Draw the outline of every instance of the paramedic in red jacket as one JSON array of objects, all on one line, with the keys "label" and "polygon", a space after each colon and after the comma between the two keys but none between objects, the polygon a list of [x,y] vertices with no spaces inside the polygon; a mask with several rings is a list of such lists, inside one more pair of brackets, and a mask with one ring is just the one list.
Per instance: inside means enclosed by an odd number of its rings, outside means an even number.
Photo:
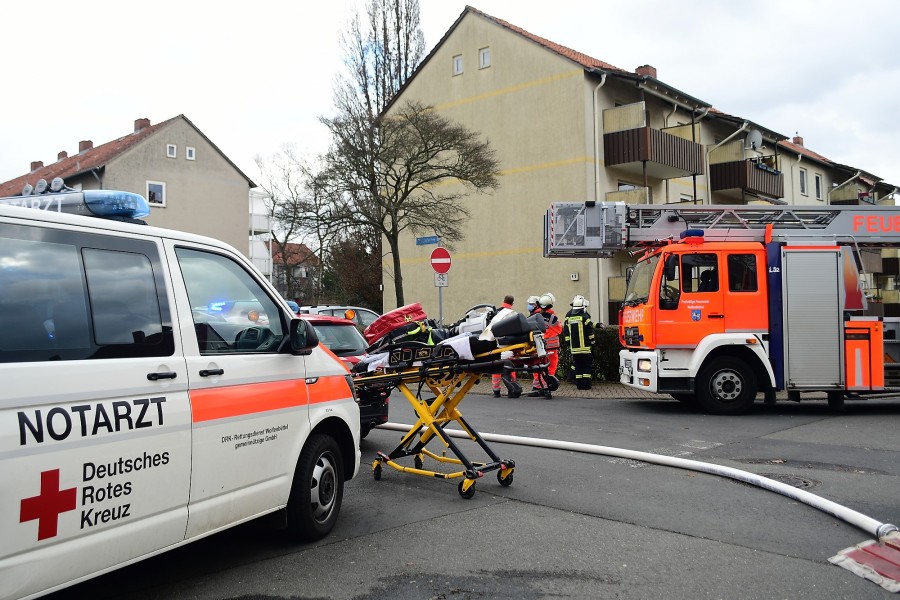
[{"label": "paramedic in red jacket", "polygon": [[[548,375],[555,377],[559,360],[558,353],[560,346],[560,335],[563,329],[562,324],[552,308],[556,300],[552,293],[548,292],[538,298],[537,306],[532,314],[541,314],[547,323],[547,328],[543,335],[549,363]],[[550,397],[550,390],[543,390],[545,383],[539,374],[535,374],[532,393],[527,394],[531,397]]]}]

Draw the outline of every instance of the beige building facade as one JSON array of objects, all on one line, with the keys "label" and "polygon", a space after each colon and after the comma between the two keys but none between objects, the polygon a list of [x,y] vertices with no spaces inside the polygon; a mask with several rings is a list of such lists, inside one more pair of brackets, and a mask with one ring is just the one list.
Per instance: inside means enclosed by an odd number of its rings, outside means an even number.
[{"label": "beige building facade", "polygon": [[55,163],[44,165],[42,161],[33,162],[28,173],[10,181],[0,184],[0,196],[19,194],[26,183],[34,186],[39,179],[49,182],[55,177],[62,177],[67,185],[75,189],[109,189],[133,192],[144,196],[150,204],[151,214],[144,219],[151,225],[209,236],[227,242],[246,255],[250,254],[250,222],[249,191],[256,185],[245,175],[183,114],[154,125],[147,118],[136,119],[132,131],[121,138],[96,146],[89,140],[80,141],[78,152],[70,156],[66,151],[59,152]]},{"label": "beige building facade", "polygon": [[[889,202],[896,189],[870,174],[834,162],[805,148],[799,136],[791,139],[751,121],[716,110],[711,105],[660,81],[654,68],[647,65],[628,72],[520,29],[516,26],[468,7],[397,95],[388,112],[408,100],[424,101],[445,117],[478,132],[491,143],[500,161],[500,185],[492,194],[471,194],[467,200],[472,215],[465,240],[454,245],[447,286],[438,291],[429,259],[435,245],[417,243],[413,233],[402,239],[401,254],[406,302],[420,302],[430,316],[438,316],[440,300],[444,322],[457,320],[467,308],[480,303],[499,304],[505,294],[514,294],[522,311],[527,297],[550,291],[557,297],[557,312],[564,313],[576,293],[588,297],[595,322],[614,323],[625,283],[625,270],[634,260],[625,253],[612,259],[543,259],[543,217],[551,202],[620,201],[629,203],[790,204]],[[384,310],[394,307],[393,285],[385,285]],[[392,275],[390,256],[384,262],[386,283]]]}]

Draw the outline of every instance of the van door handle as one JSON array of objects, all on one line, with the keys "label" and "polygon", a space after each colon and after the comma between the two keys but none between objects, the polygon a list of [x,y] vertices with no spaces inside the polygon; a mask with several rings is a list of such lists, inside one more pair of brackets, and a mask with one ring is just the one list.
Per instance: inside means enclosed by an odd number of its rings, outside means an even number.
[{"label": "van door handle", "polygon": [[317,377],[311,377],[309,378],[305,378],[305,383],[308,385],[316,384],[319,378]]},{"label": "van door handle", "polygon": [[218,368],[220,369],[203,369],[199,371],[199,375],[202,377],[216,376],[224,374],[224,369]]},{"label": "van door handle", "polygon": [[720,319],[724,318],[724,315],[722,314],[710,314],[706,317],[712,319]]},{"label": "van door handle", "polygon": [[147,374],[147,380],[154,381],[162,379],[174,379],[178,376],[176,372],[156,372]]}]

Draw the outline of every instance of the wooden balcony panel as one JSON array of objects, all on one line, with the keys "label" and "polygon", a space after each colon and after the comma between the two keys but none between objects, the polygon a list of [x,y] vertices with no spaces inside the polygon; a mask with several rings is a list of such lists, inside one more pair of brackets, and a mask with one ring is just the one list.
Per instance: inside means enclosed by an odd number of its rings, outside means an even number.
[{"label": "wooden balcony panel", "polygon": [[900,276],[900,259],[895,257],[883,256],[882,261],[882,269],[881,273],[885,275],[889,275]]},{"label": "wooden balcony panel", "polygon": [[658,164],[677,172],[667,178],[679,177],[695,174],[703,174],[704,170],[703,149],[701,145],[666,132],[648,127],[634,129],[604,134],[604,149],[605,163],[608,167],[646,161]]},{"label": "wooden balcony panel", "polygon": [[732,190],[736,189],[773,198],[782,198],[784,194],[784,188],[783,173],[758,168],[755,163],[746,160],[714,164],[710,165],[710,183],[712,191]]}]

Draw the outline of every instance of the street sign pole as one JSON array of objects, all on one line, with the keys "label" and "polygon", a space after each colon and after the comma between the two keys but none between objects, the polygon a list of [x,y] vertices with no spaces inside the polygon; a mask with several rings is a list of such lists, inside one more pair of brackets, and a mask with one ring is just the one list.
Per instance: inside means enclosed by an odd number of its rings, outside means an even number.
[{"label": "street sign pole", "polygon": [[447,274],[450,269],[451,263],[451,256],[448,250],[441,246],[439,246],[432,251],[430,259],[432,267],[435,272],[435,286],[438,287],[439,297],[439,321],[443,327],[443,317],[442,294],[443,287],[447,287],[448,283],[448,279]]}]

